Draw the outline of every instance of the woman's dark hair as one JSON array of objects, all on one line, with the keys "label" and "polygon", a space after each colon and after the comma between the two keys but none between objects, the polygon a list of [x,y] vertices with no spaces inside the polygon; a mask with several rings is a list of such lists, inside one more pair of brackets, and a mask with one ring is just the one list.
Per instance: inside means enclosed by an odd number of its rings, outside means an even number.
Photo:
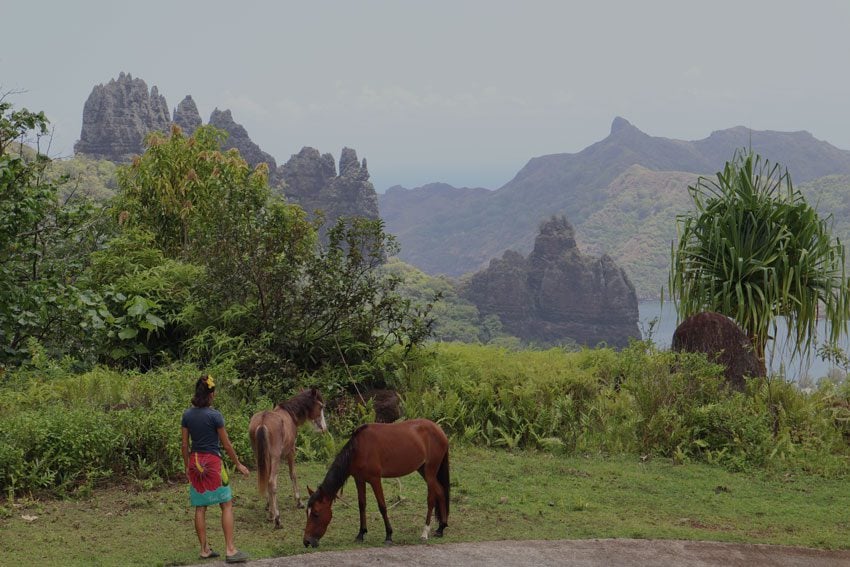
[{"label": "woman's dark hair", "polygon": [[210,406],[212,393],[215,391],[215,385],[210,375],[204,375],[197,379],[195,386],[195,393],[191,402],[193,406],[201,408]]}]

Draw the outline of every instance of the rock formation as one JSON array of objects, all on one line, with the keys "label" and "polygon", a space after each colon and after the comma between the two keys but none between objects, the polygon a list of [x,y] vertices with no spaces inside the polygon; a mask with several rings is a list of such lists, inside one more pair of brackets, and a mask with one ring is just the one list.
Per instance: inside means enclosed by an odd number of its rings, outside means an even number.
[{"label": "rock formation", "polygon": [[627,276],[607,255],[595,258],[581,254],[577,247],[573,228],[564,217],[554,217],[542,224],[533,249],[527,258],[514,251],[506,251],[501,259],[493,259],[488,268],[475,274],[461,290],[461,295],[476,305],[482,316],[493,314],[498,315],[507,331],[525,340],[553,344],[572,340],[579,344],[593,346],[603,342],[610,346],[625,347],[630,338],[641,338],[638,326],[638,305],[634,288]]},{"label": "rock formation", "polygon": [[377,195],[370,180],[366,160],[358,161],[356,151],[347,147],[342,150],[338,176],[332,154],[321,154],[315,148],[305,147],[278,169],[278,178],[283,181],[283,192],[288,200],[299,205],[311,214],[321,210],[327,220],[332,221],[340,217],[363,217],[373,219],[379,218],[378,210]]},{"label": "rock formation", "polygon": [[713,312],[703,312],[691,316],[678,325],[673,335],[671,347],[673,351],[696,352],[705,353],[709,359],[725,367],[724,374],[729,386],[740,391],[745,389],[745,376],[753,377],[765,375],[765,369],[756,356],[750,340],[736,322],[722,314]]},{"label": "rock formation", "polygon": [[210,116],[209,125],[226,131],[229,135],[223,144],[222,149],[236,148],[251,167],[255,167],[262,162],[268,164],[269,170],[270,182],[274,181],[277,169],[276,161],[271,155],[261,150],[257,144],[252,141],[244,127],[233,120],[230,110],[221,111],[216,108]]},{"label": "rock formation", "polygon": [[82,127],[80,140],[74,145],[75,152],[96,158],[121,163],[129,162],[135,156],[144,152],[144,137],[153,130],[168,131],[170,123],[169,107],[164,97],[160,95],[155,85],[149,90],[144,80],[121,72],[117,80],[113,79],[108,83],[95,86],[84,106]]},{"label": "rock formation", "polygon": [[175,109],[173,115],[173,122],[181,127],[185,135],[189,136],[199,127],[202,125],[202,119],[195,103],[191,95],[187,95],[178,105]]}]

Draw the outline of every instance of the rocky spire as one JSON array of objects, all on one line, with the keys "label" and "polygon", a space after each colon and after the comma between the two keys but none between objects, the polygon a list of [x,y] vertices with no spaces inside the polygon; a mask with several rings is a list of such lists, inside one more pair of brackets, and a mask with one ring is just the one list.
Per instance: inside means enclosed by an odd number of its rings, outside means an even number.
[{"label": "rocky spire", "polygon": [[339,162],[339,175],[337,175],[334,159],[331,154],[321,154],[314,148],[305,147],[279,168],[278,175],[284,184],[284,194],[288,200],[298,204],[310,214],[320,209],[324,214],[327,221],[333,222],[340,217],[361,217],[379,219],[377,195],[371,182],[365,159],[359,163],[355,150],[346,147],[342,150]]},{"label": "rocky spire", "polygon": [[202,120],[197,107],[191,95],[187,95],[178,105],[175,109],[173,115],[173,122],[179,126],[187,136],[192,134],[196,129],[202,125]]},{"label": "rocky spire", "polygon": [[228,137],[223,144],[223,149],[236,148],[250,166],[255,167],[262,162],[268,164],[270,177],[270,182],[275,177],[277,169],[276,161],[271,155],[261,150],[259,146],[251,140],[245,128],[234,121],[230,110],[220,111],[217,107],[212,113],[209,121],[210,125],[228,132]]},{"label": "rocky spire", "polygon": [[629,338],[639,338],[637,300],[634,287],[623,270],[607,255],[597,258],[584,255],[577,249],[573,228],[564,217],[553,217],[541,225],[532,253],[526,258],[513,251],[506,251],[502,258],[492,260],[488,268],[475,274],[463,288],[462,295],[477,306],[482,315],[497,314],[508,332],[529,341],[555,344],[573,341],[582,345],[595,346],[601,342],[618,347],[627,346]]},{"label": "rocky spire", "polygon": [[113,79],[105,85],[101,84],[94,87],[84,106],[82,127],[80,139],[75,145],[75,152],[116,162],[127,162],[144,151],[144,137],[150,132],[155,130],[167,132],[171,121],[167,102],[154,85],[149,91],[145,81],[139,78],[134,79],[129,73],[120,72],[118,79]]}]

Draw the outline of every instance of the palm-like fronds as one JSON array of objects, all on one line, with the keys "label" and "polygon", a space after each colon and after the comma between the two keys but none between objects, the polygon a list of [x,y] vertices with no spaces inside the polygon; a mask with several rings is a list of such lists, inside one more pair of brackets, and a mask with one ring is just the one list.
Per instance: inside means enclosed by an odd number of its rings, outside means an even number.
[{"label": "palm-like fronds", "polygon": [[793,186],[788,171],[748,151],[738,151],[714,180],[702,177],[689,189],[697,211],[677,217],[678,242],[671,247],[670,291],[681,319],[702,311],[717,311],[735,319],[748,335],[763,362],[766,341],[775,333],[777,317],[786,317],[789,341],[796,356],[808,350],[815,338],[819,312],[828,322],[828,341],[834,344],[847,327],[850,316],[850,289],[845,271],[844,246],[832,237],[828,222],[831,217],[821,218]]}]

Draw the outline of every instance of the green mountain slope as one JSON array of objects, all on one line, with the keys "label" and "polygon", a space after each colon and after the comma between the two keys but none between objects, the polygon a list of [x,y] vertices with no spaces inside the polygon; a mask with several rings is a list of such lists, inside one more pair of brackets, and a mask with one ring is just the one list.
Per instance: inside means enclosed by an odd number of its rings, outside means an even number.
[{"label": "green mountain slope", "polygon": [[575,154],[554,154],[531,159],[511,181],[498,190],[457,189],[441,184],[410,190],[396,188],[379,197],[380,211],[389,232],[398,236],[402,247],[400,258],[429,273],[455,276],[478,270],[510,248],[524,254],[530,251],[540,222],[554,215],[565,215],[576,228],[582,246],[590,253],[607,252],[629,272],[641,297],[655,297],[666,280],[666,259],[675,230],[674,216],[688,206],[687,186],[700,174],[713,176],[738,148],[749,146],[769,159],[787,166],[797,184],[832,174],[850,174],[850,153],[818,140],[806,132],[753,131],[740,127],[714,132],[708,138],[694,142],[648,136],[622,118],[616,118],[608,137]]}]

